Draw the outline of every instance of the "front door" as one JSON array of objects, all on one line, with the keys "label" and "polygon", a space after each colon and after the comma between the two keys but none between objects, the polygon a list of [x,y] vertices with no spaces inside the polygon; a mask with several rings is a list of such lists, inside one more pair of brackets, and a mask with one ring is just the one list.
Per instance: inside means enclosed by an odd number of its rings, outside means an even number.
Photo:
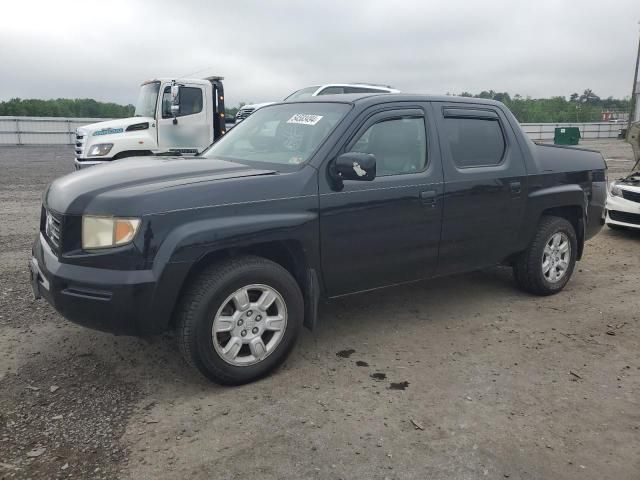
[{"label": "front door", "polygon": [[[434,136],[429,127],[429,116],[422,106],[364,114],[362,124],[340,152],[355,151],[375,154],[378,173],[373,181],[344,181],[344,190],[334,191],[328,186],[320,184],[320,233],[323,276],[329,297],[425,278],[433,274],[437,262],[442,210],[441,196],[443,192],[442,173],[439,155],[433,145]],[[322,167],[328,168],[328,161]]]},{"label": "front door", "polygon": [[439,132],[445,184],[441,246],[438,267],[438,274],[456,273],[499,263],[516,250],[523,219],[528,186],[523,156],[509,123],[500,108],[492,105],[477,105],[446,103],[433,103],[432,108]]},{"label": "front door", "polygon": [[160,152],[175,150],[184,153],[198,153],[212,143],[213,120],[207,113],[206,105],[207,105],[205,88],[200,85],[190,85],[180,85],[179,96],[179,111],[176,117],[176,124],[170,109],[171,104],[170,85],[164,86],[159,107],[158,118],[158,144]]}]

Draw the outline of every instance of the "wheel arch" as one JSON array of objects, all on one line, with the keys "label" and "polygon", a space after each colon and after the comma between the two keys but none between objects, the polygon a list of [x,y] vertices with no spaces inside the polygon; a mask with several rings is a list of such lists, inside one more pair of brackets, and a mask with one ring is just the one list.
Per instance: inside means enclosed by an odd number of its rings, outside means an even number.
[{"label": "wheel arch", "polygon": [[[302,243],[297,240],[275,240],[261,242],[243,246],[224,248],[208,251],[192,264],[180,286],[176,297],[178,301],[200,273],[212,265],[226,259],[241,256],[252,255],[270,260],[286,269],[293,277],[299,285],[303,295],[305,310],[304,326],[312,330],[317,322],[317,312],[320,295],[320,284],[316,270],[311,266]],[[175,311],[178,302],[177,300],[169,321],[169,327],[175,327]]]},{"label": "wheel arch", "polygon": [[587,194],[580,184],[568,184],[556,185],[549,187],[541,188],[530,193],[528,200],[528,213],[526,218],[535,219],[524,230],[525,234],[523,239],[522,248],[526,248],[534,236],[540,220],[545,216],[556,216],[565,219],[571,223],[576,233],[578,243],[577,260],[581,259],[584,248],[586,220],[586,206],[588,202]]}]

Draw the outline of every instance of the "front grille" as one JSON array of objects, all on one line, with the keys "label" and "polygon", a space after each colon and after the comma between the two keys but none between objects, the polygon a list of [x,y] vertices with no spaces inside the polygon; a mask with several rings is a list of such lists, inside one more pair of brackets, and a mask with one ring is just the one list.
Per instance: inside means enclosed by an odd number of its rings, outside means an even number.
[{"label": "front grille", "polygon": [[247,118],[250,114],[254,112],[255,108],[241,108],[236,115],[236,120],[243,120]]},{"label": "front grille", "polygon": [[75,150],[76,158],[80,158],[83,157],[85,141],[86,140],[86,136],[84,132],[79,129],[77,129],[75,135]]},{"label": "front grille", "polygon": [[62,241],[62,216],[56,213],[50,211],[43,208],[42,210],[41,231],[52,250],[57,256],[60,252],[60,248]]},{"label": "front grille", "polygon": [[640,203],[640,192],[633,191],[622,189],[621,188],[622,195],[624,199]]},{"label": "front grille", "polygon": [[640,225],[640,214],[635,214],[633,213],[610,210],[609,215],[612,220],[625,223],[634,224]]}]

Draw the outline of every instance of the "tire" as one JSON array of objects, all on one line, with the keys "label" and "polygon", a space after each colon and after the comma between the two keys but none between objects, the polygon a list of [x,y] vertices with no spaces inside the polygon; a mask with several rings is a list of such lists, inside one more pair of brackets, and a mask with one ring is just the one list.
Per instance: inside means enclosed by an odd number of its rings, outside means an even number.
[{"label": "tire", "polygon": [[[201,272],[183,294],[177,311],[178,339],[179,348],[186,361],[213,382],[224,385],[240,385],[262,378],[281,365],[293,348],[303,322],[304,306],[302,294],[298,284],[289,272],[278,264],[264,258],[252,256],[245,256],[226,260],[215,264]],[[272,300],[267,309],[259,301],[266,305]],[[263,297],[268,291],[271,296]],[[225,332],[218,329],[230,329]]]},{"label": "tire", "polygon": [[[577,250],[577,238],[574,228],[570,222],[563,218],[552,216],[544,216],[540,221],[535,236],[527,249],[519,255],[514,266],[514,276],[519,287],[528,292],[541,296],[550,295],[560,292],[570,279],[575,266]],[[561,238],[560,247],[554,246],[553,241]],[[569,246],[566,254],[559,250],[564,248],[565,242]],[[545,264],[545,258],[549,263]],[[553,278],[559,274],[559,278]]]}]

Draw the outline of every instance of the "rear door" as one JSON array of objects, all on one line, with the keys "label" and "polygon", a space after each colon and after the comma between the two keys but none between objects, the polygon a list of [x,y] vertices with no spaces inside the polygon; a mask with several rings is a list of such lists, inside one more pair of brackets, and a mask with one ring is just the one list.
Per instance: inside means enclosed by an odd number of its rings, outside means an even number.
[{"label": "rear door", "polygon": [[499,107],[489,105],[433,103],[432,108],[436,119],[441,146],[445,186],[444,190],[442,235],[438,269],[439,274],[455,273],[498,263],[516,250],[519,231],[522,226],[527,188],[524,160],[510,124]]},{"label": "rear door", "polygon": [[[439,156],[434,145],[434,136],[426,110],[422,107],[394,108],[380,106],[361,114],[359,127],[338,152],[357,151],[375,154],[377,161],[377,177],[372,181],[344,181],[344,190],[334,191],[325,183],[320,183],[320,234],[323,277],[329,295],[334,296],[424,278],[433,274],[437,262],[442,206],[442,173]],[[325,161],[321,175],[326,175],[330,158]]]}]

